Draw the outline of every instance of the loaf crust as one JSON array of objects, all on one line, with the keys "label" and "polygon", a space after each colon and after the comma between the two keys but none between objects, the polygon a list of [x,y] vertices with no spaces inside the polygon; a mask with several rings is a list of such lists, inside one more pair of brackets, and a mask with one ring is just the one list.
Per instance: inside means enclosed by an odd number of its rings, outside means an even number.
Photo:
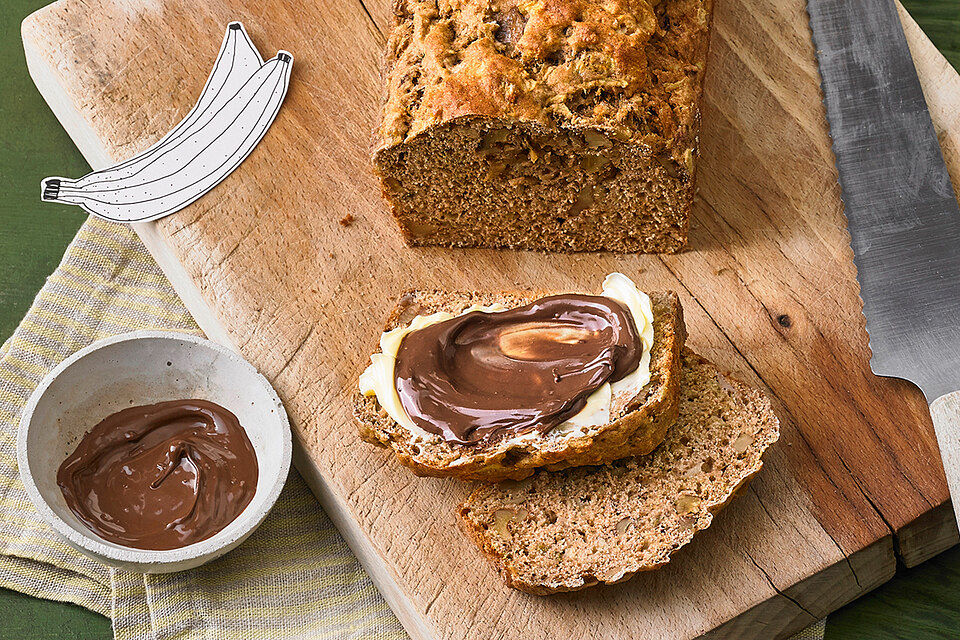
[{"label": "loaf crust", "polygon": [[407,241],[413,244],[514,247],[564,251],[673,252],[685,245],[694,184],[700,104],[713,0],[460,0],[396,0],[385,65],[386,93],[373,159],[384,193]]},{"label": "loaf crust", "polygon": [[637,572],[655,569],[669,562],[671,555],[711,524],[714,516],[761,470],[763,453],[779,436],[779,422],[763,392],[721,374],[710,362],[684,349],[679,419],[668,431],[662,444],[648,456],[620,460],[605,466],[571,469],[556,473],[542,471],[522,482],[478,486],[457,511],[463,528],[500,571],[507,586],[537,595],[582,589],[600,583],[611,584],[629,579]]},{"label": "loaf crust", "polygon": [[[401,463],[419,476],[452,477],[468,480],[494,481],[526,478],[537,468],[552,465],[572,466],[601,463],[631,454],[635,451],[649,452],[661,442],[667,429],[677,419],[680,372],[680,352],[686,337],[680,304],[675,292],[651,293],[654,313],[654,339],[650,363],[651,381],[634,398],[615,398],[610,413],[617,418],[606,425],[596,427],[590,435],[551,438],[549,433],[520,442],[471,445],[459,445],[438,439],[429,443],[415,442],[411,433],[388,416],[375,397],[366,397],[357,392],[354,402],[354,415],[362,440],[391,449]],[[441,311],[456,313],[469,306],[500,303],[511,309],[558,292],[452,293],[437,291],[411,291],[403,295],[387,321],[385,330],[408,324],[415,316]]]}]

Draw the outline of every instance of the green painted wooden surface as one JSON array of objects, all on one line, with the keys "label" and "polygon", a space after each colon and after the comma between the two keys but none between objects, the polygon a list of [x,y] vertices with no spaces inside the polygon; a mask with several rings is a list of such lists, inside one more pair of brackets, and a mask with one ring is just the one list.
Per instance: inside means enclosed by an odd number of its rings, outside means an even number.
[{"label": "green painted wooden surface", "polygon": [[[17,325],[46,276],[52,271],[85,216],[61,207],[47,207],[39,202],[39,180],[48,175],[80,176],[89,169],[35,89],[25,68],[19,32],[20,20],[47,3],[43,0],[3,0],[0,16],[0,59],[7,61],[7,72],[0,75],[0,262],[0,337],[4,340]],[[960,548],[956,548],[914,569],[902,571],[895,579],[829,617],[826,640],[893,639],[927,640],[960,637]],[[18,640],[111,638],[109,620],[73,605],[44,601],[0,588],[0,639]],[[960,0],[903,0],[906,7],[954,66],[960,69]]]},{"label": "green painted wooden surface", "polygon": [[[0,59],[7,61],[7,72],[0,74],[0,266],[0,340],[5,340],[15,328],[47,276],[54,270],[65,248],[85,218],[84,214],[70,212],[69,208],[45,206],[39,202],[39,185],[42,178],[51,175],[81,175],[90,169],[34,87],[26,69],[20,35],[20,21],[30,13],[48,3],[44,0],[4,0],[0,6]],[[73,605],[47,601],[0,589],[0,640],[107,639],[112,637],[109,619]]]}]

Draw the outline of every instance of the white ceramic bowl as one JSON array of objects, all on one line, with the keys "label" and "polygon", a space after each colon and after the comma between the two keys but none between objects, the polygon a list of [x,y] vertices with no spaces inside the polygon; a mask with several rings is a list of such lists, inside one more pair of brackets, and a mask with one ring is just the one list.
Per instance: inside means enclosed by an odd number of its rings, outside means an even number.
[{"label": "white ceramic bowl", "polygon": [[[77,550],[112,566],[145,573],[165,573],[196,567],[236,547],[257,528],[275,502],[288,475],[292,445],[288,417],[274,389],[254,367],[232,351],[210,341],[185,334],[159,331],[138,331],[98,341],[72,355],[50,372],[29,398],[21,420],[18,438],[18,464],[26,491],[44,519]],[[211,538],[177,549],[160,551],[136,549],[106,541],[85,526],[69,509],[56,482],[57,470],[88,430],[107,416],[127,407],[188,398],[201,398],[220,404],[236,415],[255,449],[259,470],[257,489],[251,502],[236,519]]]}]

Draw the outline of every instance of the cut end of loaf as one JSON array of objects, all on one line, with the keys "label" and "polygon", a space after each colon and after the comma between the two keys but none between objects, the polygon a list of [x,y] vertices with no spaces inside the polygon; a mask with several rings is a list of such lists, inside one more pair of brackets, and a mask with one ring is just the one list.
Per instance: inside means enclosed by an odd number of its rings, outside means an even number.
[{"label": "cut end of loaf", "polygon": [[693,197],[693,149],[688,149],[675,158],[669,152],[654,154],[598,130],[551,130],[534,123],[506,122],[489,118],[467,117],[448,122],[401,144],[377,151],[375,162],[385,196],[408,244],[456,247],[499,247],[566,252],[607,250],[617,252],[675,253],[687,242],[689,214]]},{"label": "cut end of loaf", "polygon": [[479,486],[459,508],[460,521],[479,547],[493,560],[509,586],[538,595],[582,589],[600,583],[616,583],[669,562],[671,555],[712,523],[713,516],[761,469],[763,452],[779,438],[779,422],[766,397],[760,391],[723,375],[709,362],[685,350],[680,395],[680,418],[667,432],[664,442],[649,456],[621,460],[602,467],[583,467],[555,473],[541,472],[521,482]]}]

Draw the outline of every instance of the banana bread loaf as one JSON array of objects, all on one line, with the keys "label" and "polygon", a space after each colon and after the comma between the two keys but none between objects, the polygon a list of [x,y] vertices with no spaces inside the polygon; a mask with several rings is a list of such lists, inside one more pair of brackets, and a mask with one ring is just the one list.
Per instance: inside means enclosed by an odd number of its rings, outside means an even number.
[{"label": "banana bread loaf", "polygon": [[685,245],[694,185],[703,72],[707,54],[712,0],[396,0],[387,56],[386,99],[373,160],[384,194],[407,241],[413,245],[510,247],[554,251],[676,252]]}]

